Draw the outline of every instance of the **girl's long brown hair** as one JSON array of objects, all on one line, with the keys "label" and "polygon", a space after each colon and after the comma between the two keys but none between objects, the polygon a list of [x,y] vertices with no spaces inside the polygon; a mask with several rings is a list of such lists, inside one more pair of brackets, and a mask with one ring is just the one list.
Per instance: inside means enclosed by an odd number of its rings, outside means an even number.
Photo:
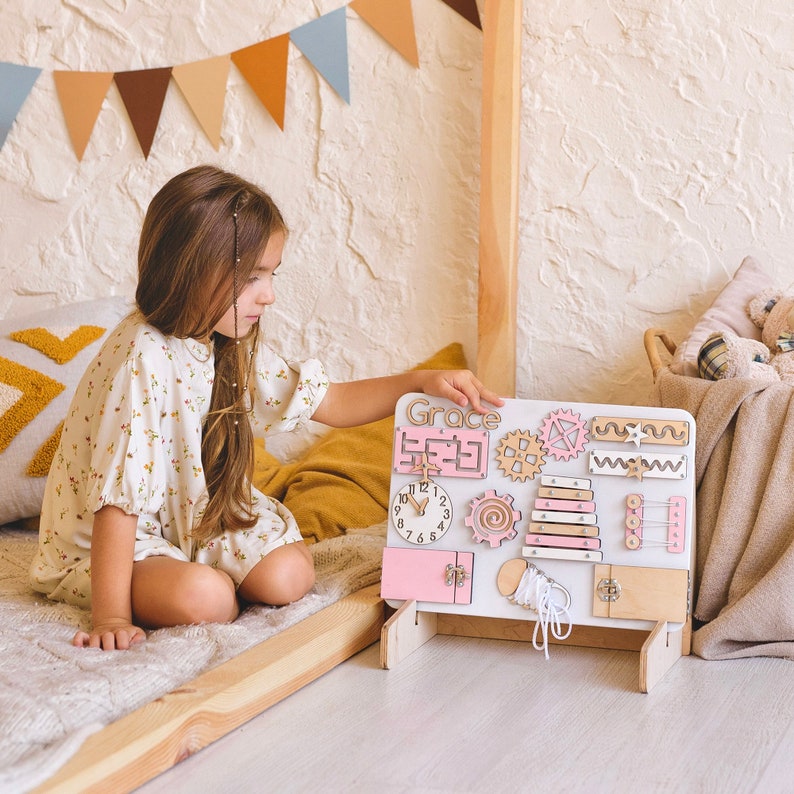
[{"label": "girl's long brown hair", "polygon": [[[203,428],[201,453],[209,500],[192,533],[200,541],[237,529],[251,528],[258,521],[252,505],[251,480],[254,464],[254,439],[248,416],[250,408],[244,386],[258,339],[258,325],[239,341],[212,332],[260,260],[272,233],[287,233],[284,221],[272,199],[258,187],[235,175],[212,166],[198,166],[175,177],[165,184],[152,200],[143,223],[138,254],[139,277],[135,303],[148,323],[167,335],[211,341],[214,345],[215,375],[209,412]],[[237,253],[240,260],[235,272],[235,209],[237,213]]]}]

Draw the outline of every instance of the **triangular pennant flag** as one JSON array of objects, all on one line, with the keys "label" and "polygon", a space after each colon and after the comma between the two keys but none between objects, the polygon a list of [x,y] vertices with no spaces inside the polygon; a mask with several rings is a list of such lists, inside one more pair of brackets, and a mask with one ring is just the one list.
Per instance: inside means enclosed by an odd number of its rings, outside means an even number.
[{"label": "triangular pennant flag", "polygon": [[301,26],[290,32],[291,40],[346,103],[350,104],[346,20],[346,7],[342,7]]},{"label": "triangular pennant flag", "polygon": [[15,119],[41,72],[40,68],[24,66],[0,61],[0,147],[1,149]]},{"label": "triangular pennant flag", "polygon": [[113,72],[55,71],[53,74],[56,88],[73,148],[78,160],[81,161],[103,102],[113,78]]},{"label": "triangular pennant flag", "polygon": [[147,158],[155,135],[171,74],[171,67],[154,69],[116,72],[114,78],[134,129],[145,158]]},{"label": "triangular pennant flag", "polygon": [[477,7],[476,0],[444,0],[442,1],[482,31],[482,27],[479,12]]},{"label": "triangular pennant flag", "polygon": [[231,53],[231,58],[275,122],[283,131],[286,94],[289,42],[290,38],[288,33],[273,38]]},{"label": "triangular pennant flag", "polygon": [[412,11],[411,0],[351,0],[350,7],[403,56],[409,63],[418,68],[419,64]]},{"label": "triangular pennant flag", "polygon": [[216,151],[220,145],[223,114],[230,59],[228,54],[191,63],[173,66],[172,75]]}]

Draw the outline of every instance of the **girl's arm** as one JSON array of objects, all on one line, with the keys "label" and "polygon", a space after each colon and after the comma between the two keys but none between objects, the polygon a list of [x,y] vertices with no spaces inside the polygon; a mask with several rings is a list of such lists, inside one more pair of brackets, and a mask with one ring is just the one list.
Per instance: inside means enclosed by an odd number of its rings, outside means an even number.
[{"label": "girl's arm", "polygon": [[117,507],[105,506],[95,513],[94,517],[91,543],[92,627],[91,633],[79,631],[74,635],[73,644],[79,647],[94,647],[106,650],[124,649],[145,639],[144,630],[132,624],[131,586],[133,558],[137,524],[137,516],[127,514]]},{"label": "girl's arm", "polygon": [[328,391],[312,417],[316,421],[335,427],[347,427],[363,424],[381,419],[393,413],[397,402],[402,395],[409,392],[423,392],[429,395],[446,398],[463,407],[469,406],[478,413],[485,414],[489,409],[483,405],[483,400],[499,408],[505,403],[499,396],[484,387],[469,370],[415,370],[403,374],[378,378],[330,384]]}]

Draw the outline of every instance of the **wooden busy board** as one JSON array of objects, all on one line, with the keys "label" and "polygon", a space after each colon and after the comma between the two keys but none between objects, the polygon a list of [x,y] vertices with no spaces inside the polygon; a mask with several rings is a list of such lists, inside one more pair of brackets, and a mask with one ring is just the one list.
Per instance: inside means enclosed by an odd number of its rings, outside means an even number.
[{"label": "wooden busy board", "polygon": [[673,409],[512,399],[482,415],[420,393],[403,396],[396,409],[387,542],[384,552],[381,594],[393,607],[412,600],[420,611],[531,620],[538,616],[513,598],[520,579],[531,564],[553,585],[556,601],[566,607],[572,624],[647,629],[662,619],[674,628],[686,622],[689,610],[689,575],[693,562],[695,421],[688,412]]}]

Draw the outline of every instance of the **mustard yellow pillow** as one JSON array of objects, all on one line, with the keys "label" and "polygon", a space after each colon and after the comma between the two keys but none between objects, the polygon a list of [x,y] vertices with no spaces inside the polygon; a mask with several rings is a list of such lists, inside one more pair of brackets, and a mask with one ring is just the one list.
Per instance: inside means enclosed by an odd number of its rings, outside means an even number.
[{"label": "mustard yellow pillow", "polygon": [[[353,428],[334,428],[311,447],[297,463],[282,466],[261,444],[257,444],[257,463],[253,483],[263,492],[279,500],[293,512],[304,538],[312,542],[344,534],[347,529],[367,527],[385,520],[387,514],[390,482],[394,416]],[[461,344],[452,343],[419,365],[414,369],[458,369],[468,367]]]},{"label": "mustard yellow pillow", "polygon": [[38,312],[0,320],[0,485],[0,525],[39,515],[47,474],[60,437],[61,427],[74,391],[87,366],[99,349],[105,337],[131,309],[129,301],[119,296],[72,303]]},{"label": "mustard yellow pillow", "polygon": [[267,450],[262,438],[255,438],[255,463],[253,475],[253,483],[258,490],[282,503],[289,483],[298,463],[284,464]]}]

